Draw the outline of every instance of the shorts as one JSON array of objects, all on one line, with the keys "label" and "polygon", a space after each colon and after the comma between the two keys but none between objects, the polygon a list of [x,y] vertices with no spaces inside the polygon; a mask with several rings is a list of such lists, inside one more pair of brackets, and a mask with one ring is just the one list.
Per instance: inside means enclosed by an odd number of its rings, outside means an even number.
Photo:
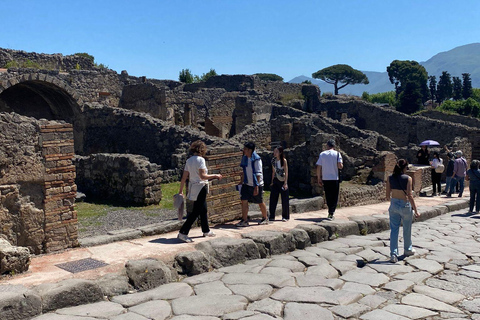
[{"label": "shorts", "polygon": [[254,191],[254,187],[243,184],[241,190],[241,200],[248,200],[248,202],[260,204],[261,203],[263,203],[263,186],[258,186],[259,190],[258,194],[255,196],[253,195]]}]

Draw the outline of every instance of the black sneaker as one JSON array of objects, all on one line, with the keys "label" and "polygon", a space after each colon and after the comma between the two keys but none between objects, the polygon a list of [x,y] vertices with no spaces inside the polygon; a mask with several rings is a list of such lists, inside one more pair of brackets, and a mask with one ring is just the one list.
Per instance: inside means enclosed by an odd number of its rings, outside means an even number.
[{"label": "black sneaker", "polygon": [[334,214],[333,213],[329,213],[328,216],[328,218],[327,219],[331,221],[335,219],[334,216]]}]

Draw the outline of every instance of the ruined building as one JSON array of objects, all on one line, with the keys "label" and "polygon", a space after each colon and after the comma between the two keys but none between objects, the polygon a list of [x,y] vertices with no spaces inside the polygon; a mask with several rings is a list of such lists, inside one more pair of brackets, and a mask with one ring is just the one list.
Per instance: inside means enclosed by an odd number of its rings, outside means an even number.
[{"label": "ruined building", "polygon": [[[231,220],[240,216],[240,203],[234,187],[239,181],[239,164],[242,144],[249,139],[256,143],[265,165],[265,174],[268,180],[272,146],[284,145],[290,162],[291,190],[313,195],[322,194],[315,178],[315,162],[326,141],[335,137],[345,160],[345,172],[348,182],[342,186],[341,206],[382,201],[384,194],[384,180],[393,167],[396,157],[405,157],[412,162],[418,143],[426,139],[434,139],[453,148],[461,149],[471,160],[479,142],[477,125],[465,117],[443,118],[435,112],[419,116],[410,116],[351,97],[322,97],[319,88],[313,85],[261,81],[256,76],[240,75],[224,75],[213,77],[202,83],[186,84],[170,80],[147,79],[96,67],[88,57],[39,54],[0,49],[0,67],[28,61],[37,68],[0,68],[0,217],[1,233],[11,244],[28,247],[33,253],[52,252],[77,245],[77,217],[73,206],[77,188],[91,198],[98,197],[138,205],[154,204],[162,200],[161,183],[178,180],[191,142],[200,138],[209,145],[208,166],[213,173],[221,172],[226,179],[214,182],[208,200],[211,221],[218,222]],[[428,182],[428,175],[414,171],[417,191]]]}]

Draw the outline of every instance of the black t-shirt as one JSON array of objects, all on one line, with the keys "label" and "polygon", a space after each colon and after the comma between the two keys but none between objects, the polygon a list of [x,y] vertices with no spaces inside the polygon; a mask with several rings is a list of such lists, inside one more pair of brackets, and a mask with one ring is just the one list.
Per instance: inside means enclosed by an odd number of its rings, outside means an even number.
[{"label": "black t-shirt", "polygon": [[429,152],[428,150],[420,149],[418,153],[417,154],[418,164],[425,165],[429,165]]},{"label": "black t-shirt", "polygon": [[403,175],[392,175],[389,177],[390,187],[391,189],[402,190],[406,191],[407,187],[408,180],[409,176],[405,174],[401,174]]}]

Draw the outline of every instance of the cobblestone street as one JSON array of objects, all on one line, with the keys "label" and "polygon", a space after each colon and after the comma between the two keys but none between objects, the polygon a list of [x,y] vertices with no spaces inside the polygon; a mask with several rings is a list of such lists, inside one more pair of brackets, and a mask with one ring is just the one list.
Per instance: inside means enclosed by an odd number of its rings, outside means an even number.
[{"label": "cobblestone street", "polygon": [[36,317],[35,320],[89,320],[98,319],[121,320],[169,319],[182,320],[247,319],[251,320],[272,319],[304,320],[315,319],[396,319],[480,319],[480,215],[465,214],[467,210],[463,209],[422,222],[414,223],[412,231],[416,255],[405,258],[401,255],[399,263],[389,263],[389,231],[363,236],[352,236],[319,243],[305,249],[263,259],[251,260],[241,264],[186,278],[182,282],[169,283],[148,291],[114,297],[109,301],[62,309]]}]

